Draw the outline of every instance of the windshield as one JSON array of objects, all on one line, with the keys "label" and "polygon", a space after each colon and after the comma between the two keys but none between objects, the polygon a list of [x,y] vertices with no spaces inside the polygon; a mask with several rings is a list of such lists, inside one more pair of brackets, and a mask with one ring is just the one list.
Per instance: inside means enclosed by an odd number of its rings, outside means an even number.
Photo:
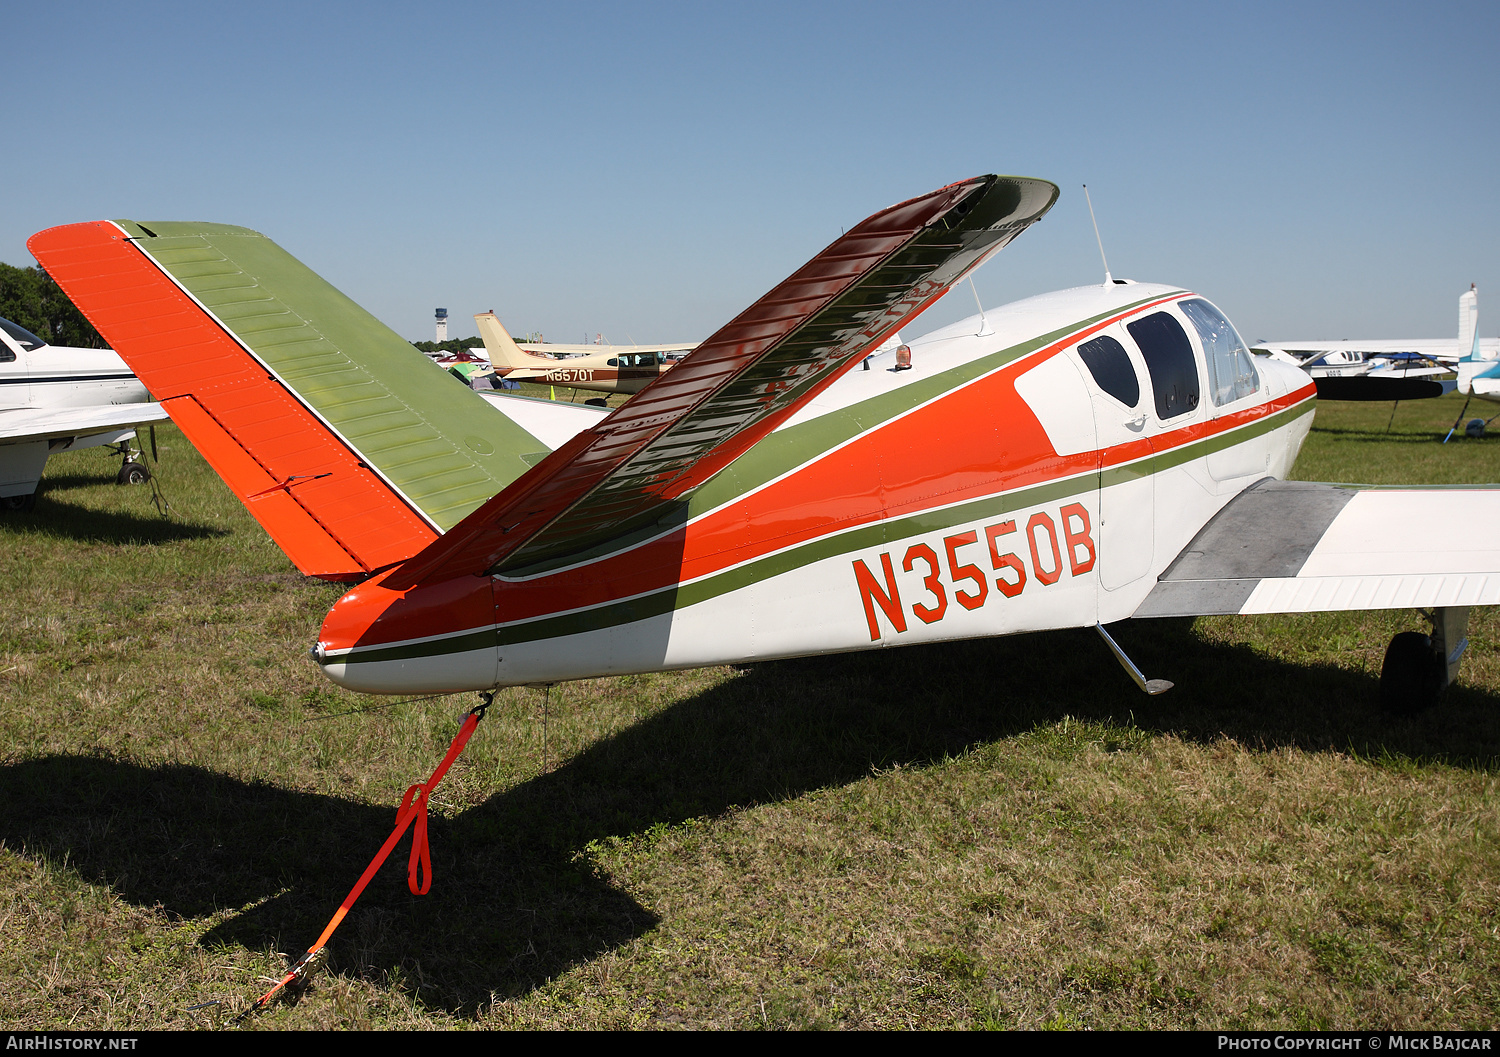
[{"label": "windshield", "polygon": [[1206,301],[1194,299],[1181,302],[1180,308],[1197,330],[1206,354],[1216,406],[1227,404],[1259,391],[1259,379],[1249,352],[1226,317]]},{"label": "windshield", "polygon": [[46,346],[45,341],[29,331],[7,319],[0,318],[0,328],[27,352]]}]

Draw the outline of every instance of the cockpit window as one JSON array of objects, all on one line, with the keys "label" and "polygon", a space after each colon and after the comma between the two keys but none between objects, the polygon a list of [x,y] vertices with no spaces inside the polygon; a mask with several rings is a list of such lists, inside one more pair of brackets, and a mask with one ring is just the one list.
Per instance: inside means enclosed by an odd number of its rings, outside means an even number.
[{"label": "cockpit window", "polygon": [[1199,403],[1199,377],[1193,351],[1187,335],[1176,318],[1164,311],[1127,323],[1127,329],[1138,345],[1146,362],[1154,393],[1156,413],[1160,419],[1167,420],[1193,411]]},{"label": "cockpit window", "polygon": [[1116,339],[1105,335],[1084,343],[1078,347],[1079,355],[1102,390],[1132,409],[1138,405],[1140,393],[1138,378],[1125,349]]},{"label": "cockpit window", "polygon": [[25,351],[33,351],[43,347],[48,343],[31,332],[7,319],[0,318],[0,327]]},{"label": "cockpit window", "polygon": [[1252,358],[1230,322],[1209,303],[1200,299],[1181,301],[1179,306],[1198,332],[1207,357],[1210,382],[1217,407],[1253,394],[1259,389],[1259,379]]}]

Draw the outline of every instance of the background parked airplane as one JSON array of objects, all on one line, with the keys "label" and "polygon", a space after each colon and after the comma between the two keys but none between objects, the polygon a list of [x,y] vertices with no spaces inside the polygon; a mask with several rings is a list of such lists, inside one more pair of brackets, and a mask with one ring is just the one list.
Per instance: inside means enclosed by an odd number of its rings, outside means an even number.
[{"label": "background parked airplane", "polygon": [[1455,390],[1469,391],[1459,366],[1461,361],[1488,362],[1500,360],[1500,338],[1482,339],[1478,337],[1477,289],[1472,287],[1459,296],[1457,337],[1450,339],[1346,339],[1334,341],[1287,340],[1259,342],[1253,350],[1300,365],[1316,380],[1319,399],[1384,401],[1436,397]]},{"label": "background parked airplane", "polygon": [[512,381],[528,381],[607,393],[635,394],[676,363],[669,354],[690,352],[698,343],[686,343],[646,346],[552,345],[517,345],[494,314],[490,311],[475,315],[476,325],[497,376]]},{"label": "background parked airplane", "polygon": [[125,459],[117,477],[121,483],[138,483],[150,475],[130,446],[137,426],[165,420],[168,414],[157,404],[149,402],[148,392],[114,351],[53,346],[19,325],[0,317],[0,510],[29,510],[34,504],[36,491],[50,454],[103,445],[114,445]]}]

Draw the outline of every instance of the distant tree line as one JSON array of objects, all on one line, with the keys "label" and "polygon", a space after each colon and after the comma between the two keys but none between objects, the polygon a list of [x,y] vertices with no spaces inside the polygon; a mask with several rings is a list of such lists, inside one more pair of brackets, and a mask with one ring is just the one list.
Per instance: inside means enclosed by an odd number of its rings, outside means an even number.
[{"label": "distant tree line", "polygon": [[454,353],[470,348],[479,348],[483,346],[483,341],[479,336],[460,339],[451,339],[443,342],[423,341],[411,342],[417,349],[428,354],[440,351]]},{"label": "distant tree line", "polygon": [[51,278],[39,267],[16,267],[0,262],[0,315],[23,327],[52,344],[71,347],[107,348],[106,342]]}]

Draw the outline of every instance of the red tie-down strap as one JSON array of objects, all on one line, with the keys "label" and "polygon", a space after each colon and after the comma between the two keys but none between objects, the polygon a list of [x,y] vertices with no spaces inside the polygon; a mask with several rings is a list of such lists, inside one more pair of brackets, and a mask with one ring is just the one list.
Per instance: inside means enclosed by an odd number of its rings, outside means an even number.
[{"label": "red tie-down strap", "polygon": [[242,1020],[250,1014],[263,1008],[284,988],[301,977],[328,942],[334,932],[412,823],[416,823],[408,866],[408,887],[413,894],[424,895],[431,889],[432,874],[427,832],[427,810],[429,795],[437,786],[465,747],[492,700],[492,694],[484,694],[482,703],[469,713],[445,756],[426,782],[413,785],[408,789],[399,806],[394,830],[346,897],[316,942],[288,971],[278,983],[262,996],[237,1019]]}]

